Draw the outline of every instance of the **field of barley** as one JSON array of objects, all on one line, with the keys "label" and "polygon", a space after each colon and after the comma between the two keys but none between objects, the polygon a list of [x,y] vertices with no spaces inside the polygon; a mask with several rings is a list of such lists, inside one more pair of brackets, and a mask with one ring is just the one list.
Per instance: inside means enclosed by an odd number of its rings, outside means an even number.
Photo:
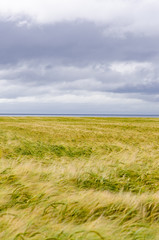
[{"label": "field of barley", "polygon": [[155,118],[83,118],[61,117],[0,117],[0,240],[7,240],[130,240],[159,240],[159,119]]}]

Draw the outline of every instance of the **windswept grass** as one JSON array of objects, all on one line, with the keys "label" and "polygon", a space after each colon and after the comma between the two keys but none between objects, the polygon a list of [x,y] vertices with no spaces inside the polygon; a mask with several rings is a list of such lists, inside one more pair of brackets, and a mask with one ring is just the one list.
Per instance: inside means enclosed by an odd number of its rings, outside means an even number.
[{"label": "windswept grass", "polygon": [[159,240],[159,119],[141,118],[70,118],[63,117],[56,118],[24,117],[0,117],[0,240],[112,240]]}]

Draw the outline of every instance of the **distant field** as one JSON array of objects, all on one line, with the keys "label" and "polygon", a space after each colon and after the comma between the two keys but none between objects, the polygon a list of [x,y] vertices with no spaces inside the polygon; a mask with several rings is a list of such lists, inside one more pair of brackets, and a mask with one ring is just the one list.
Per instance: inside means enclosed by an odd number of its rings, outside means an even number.
[{"label": "distant field", "polygon": [[104,240],[159,240],[159,118],[99,118],[39,117],[0,117],[0,240]]}]

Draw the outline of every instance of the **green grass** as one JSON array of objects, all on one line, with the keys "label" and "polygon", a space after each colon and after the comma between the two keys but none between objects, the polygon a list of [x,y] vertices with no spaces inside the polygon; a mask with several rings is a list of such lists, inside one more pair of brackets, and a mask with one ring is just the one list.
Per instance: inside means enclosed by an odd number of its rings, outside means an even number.
[{"label": "green grass", "polygon": [[40,117],[0,117],[0,240],[104,240],[159,240],[159,119],[143,118],[76,118],[58,117],[54,118]]}]

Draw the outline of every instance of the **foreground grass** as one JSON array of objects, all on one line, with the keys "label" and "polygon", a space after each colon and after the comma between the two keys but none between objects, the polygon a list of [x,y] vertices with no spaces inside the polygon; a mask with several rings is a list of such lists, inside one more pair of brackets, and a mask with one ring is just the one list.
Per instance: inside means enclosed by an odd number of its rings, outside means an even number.
[{"label": "foreground grass", "polygon": [[36,240],[96,240],[100,239],[117,240],[138,240],[159,239],[159,123],[159,119],[123,118],[37,118],[26,117],[22,118],[0,117],[0,240],[25,240],[29,239]]}]

